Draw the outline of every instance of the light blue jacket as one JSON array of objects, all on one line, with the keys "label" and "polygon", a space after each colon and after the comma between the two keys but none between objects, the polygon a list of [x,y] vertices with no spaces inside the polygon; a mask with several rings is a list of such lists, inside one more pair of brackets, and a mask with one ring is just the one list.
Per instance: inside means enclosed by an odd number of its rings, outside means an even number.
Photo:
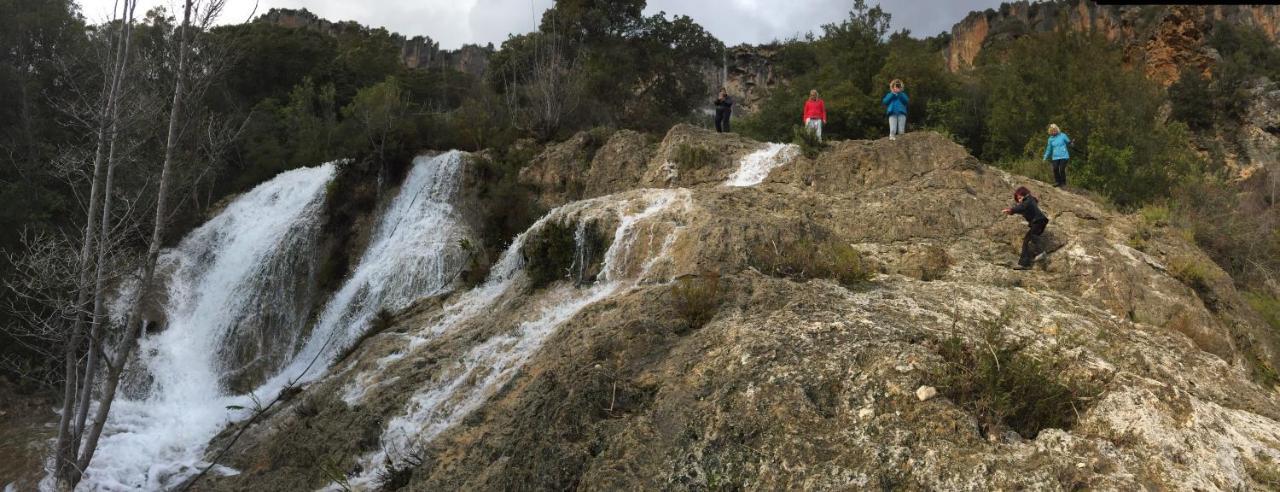
[{"label": "light blue jacket", "polygon": [[1068,147],[1070,140],[1065,132],[1059,132],[1058,134],[1048,137],[1046,148],[1044,154],[1044,160],[1052,160],[1069,159]]},{"label": "light blue jacket", "polygon": [[903,91],[896,94],[892,92],[887,93],[882,99],[882,105],[887,106],[886,111],[886,115],[893,115],[898,114],[907,115],[907,105],[909,98],[905,91]]}]

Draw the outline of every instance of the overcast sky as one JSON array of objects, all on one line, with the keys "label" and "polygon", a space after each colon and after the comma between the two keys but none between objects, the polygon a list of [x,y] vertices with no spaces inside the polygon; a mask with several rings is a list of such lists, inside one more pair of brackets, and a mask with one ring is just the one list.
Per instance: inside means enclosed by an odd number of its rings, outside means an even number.
[{"label": "overcast sky", "polygon": [[[220,23],[239,23],[247,20],[257,3],[257,15],[276,7],[305,8],[328,20],[354,20],[366,25],[381,26],[408,36],[427,35],[440,43],[443,48],[455,48],[465,43],[500,45],[509,34],[533,31],[542,12],[552,4],[552,0],[227,0],[227,10]],[[762,43],[811,31],[820,32],[820,25],[846,18],[853,0],[649,0],[646,14],[662,11],[689,16],[726,44]],[[918,37],[936,34],[949,29],[970,11],[998,7],[999,0],[884,0],[881,4],[892,16],[892,30],[907,28]],[[88,21],[96,23],[107,19],[116,0],[78,0]],[[180,4],[174,0],[139,0],[138,14],[159,4],[177,12]]]}]

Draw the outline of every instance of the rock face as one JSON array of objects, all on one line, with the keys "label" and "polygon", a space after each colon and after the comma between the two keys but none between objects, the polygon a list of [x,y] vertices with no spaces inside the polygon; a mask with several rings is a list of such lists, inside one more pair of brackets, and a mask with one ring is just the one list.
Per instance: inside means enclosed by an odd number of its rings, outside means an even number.
[{"label": "rock face", "polygon": [[[493,46],[464,45],[456,50],[441,50],[438,43],[426,36],[416,36],[409,38],[393,32],[392,37],[401,47],[401,61],[409,68],[428,68],[444,66],[479,77],[483,75],[487,67],[489,57],[494,51]],[[333,22],[319,17],[304,8],[300,10],[277,8],[273,8],[254,21],[263,22],[293,29],[308,29],[328,35],[336,35],[341,32],[359,30],[361,26],[351,21],[341,22]]]},{"label": "rock face", "polygon": [[1141,65],[1149,77],[1167,86],[1176,80],[1181,69],[1188,66],[1195,67],[1207,73],[1211,71],[1215,53],[1203,44],[1215,22],[1225,22],[1257,26],[1274,41],[1280,42],[1280,7],[1272,5],[1248,6],[1123,6],[1099,5],[1089,0],[1068,0],[1042,3],[1015,2],[1002,4],[1000,9],[971,13],[953,27],[951,42],[945,52],[949,69],[956,71],[971,67],[983,49],[995,42],[1034,32],[1059,31],[1066,30],[1096,32],[1124,47],[1128,63]]},{"label": "rock face", "polygon": [[[604,255],[571,261],[599,265],[599,280],[579,286],[566,279],[538,285],[513,255],[500,260],[488,282],[469,292],[419,302],[394,316],[389,329],[369,338],[321,379],[250,424],[232,426],[209,449],[230,448],[222,462],[241,473],[203,477],[194,490],[315,490],[338,480],[354,487],[414,490],[577,489],[593,490],[784,489],[1264,489],[1280,456],[1280,404],[1275,389],[1255,383],[1278,366],[1276,337],[1241,299],[1228,277],[1193,246],[1168,231],[1157,231],[1141,252],[1127,246],[1139,220],[1110,211],[1080,196],[985,166],[942,135],[922,131],[889,140],[835,142],[814,160],[790,153],[756,186],[725,186],[742,159],[766,144],[678,125],[656,147],[622,131],[600,145],[584,137],[550,149],[522,178],[544,190],[546,204],[561,204],[516,243],[566,229],[574,238],[600,237]],[[993,326],[1039,359],[1059,361],[1063,376],[1097,385],[1068,428],[1046,428],[1032,436],[981,428],[977,417],[948,394],[941,341],[953,337],[973,341]],[[793,241],[817,229],[861,252],[876,272],[868,285],[848,287],[823,279],[803,281],[762,273],[753,258],[762,246]],[[1035,270],[1010,270],[1025,224],[999,213],[1014,186],[1031,186],[1050,217],[1051,253]],[[678,312],[679,278],[719,279],[709,323],[691,326]],[[1208,273],[1187,285],[1173,276],[1170,264],[1200,261]],[[675,157],[691,147],[709,149],[714,157],[691,166]],[[923,385],[938,390],[927,397],[916,394]]]}]

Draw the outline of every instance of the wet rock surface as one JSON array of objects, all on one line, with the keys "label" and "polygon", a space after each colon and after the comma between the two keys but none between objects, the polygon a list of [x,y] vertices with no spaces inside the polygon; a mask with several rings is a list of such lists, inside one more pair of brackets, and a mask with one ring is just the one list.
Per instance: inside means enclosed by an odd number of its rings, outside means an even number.
[{"label": "wet rock surface", "polygon": [[[276,405],[259,420],[230,427],[209,448],[230,447],[222,462],[240,474],[202,477],[196,490],[311,490],[355,480],[353,487],[414,490],[577,489],[593,490],[782,489],[1258,489],[1280,458],[1280,400],[1258,375],[1278,366],[1276,338],[1201,251],[1169,231],[1157,231],[1140,252],[1128,245],[1138,221],[1071,193],[985,166],[942,135],[922,131],[889,140],[836,142],[815,160],[793,155],[754,187],[722,186],[738,160],[765,144],[677,126],[654,148],[635,135],[614,134],[585,162],[576,142],[548,151],[522,179],[540,188],[547,203],[568,203],[548,218],[569,225],[592,223],[618,230],[595,283],[566,279],[535,287],[520,273],[489,297],[478,290],[422,301],[396,314],[388,330],[367,339],[323,379]],[[947,395],[942,344],[951,338],[978,345],[992,325],[1034,359],[1056,361],[1064,380],[1087,382],[1099,391],[1080,399],[1069,429],[1045,428],[1027,437],[1005,428],[981,429],[978,417]],[[805,237],[817,229],[858,250],[877,274],[866,284],[849,288],[823,278],[801,281],[762,273],[752,259],[757,248]],[[1029,185],[1050,217],[1049,255],[1029,271],[1011,271],[1026,224],[1001,213],[1017,185]],[[676,316],[672,279],[718,272],[719,290],[710,323],[692,329]],[[664,167],[682,145],[712,149],[715,160],[669,175]],[[1169,272],[1173,261],[1203,261],[1211,274],[1191,287]],[[416,413],[415,438],[409,446],[393,432]]]}]

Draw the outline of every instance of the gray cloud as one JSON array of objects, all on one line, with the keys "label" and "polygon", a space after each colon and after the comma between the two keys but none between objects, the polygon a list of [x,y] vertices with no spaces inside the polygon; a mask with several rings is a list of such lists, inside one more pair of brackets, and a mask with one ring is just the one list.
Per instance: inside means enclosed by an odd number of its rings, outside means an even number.
[{"label": "gray cloud", "polygon": [[[455,48],[464,43],[499,44],[512,34],[534,30],[542,12],[552,4],[553,0],[257,0],[257,14],[272,8],[304,8],[331,20],[354,20],[367,25],[382,26],[405,35],[428,35],[446,48]],[[649,0],[646,14],[664,11],[671,15],[688,15],[726,44],[759,43],[784,39],[811,31],[818,33],[822,24],[836,22],[846,17],[852,4],[852,0],[727,0],[713,1],[669,0]],[[880,5],[892,15],[892,29],[905,28],[918,36],[932,35],[949,29],[968,12],[998,6],[999,0],[885,0]],[[97,22],[107,18],[115,0],[80,0],[83,14],[91,21]],[[243,22],[253,10],[256,0],[229,0],[223,23]],[[175,0],[139,0],[140,11],[159,5],[165,6],[173,13],[179,5]]]}]

